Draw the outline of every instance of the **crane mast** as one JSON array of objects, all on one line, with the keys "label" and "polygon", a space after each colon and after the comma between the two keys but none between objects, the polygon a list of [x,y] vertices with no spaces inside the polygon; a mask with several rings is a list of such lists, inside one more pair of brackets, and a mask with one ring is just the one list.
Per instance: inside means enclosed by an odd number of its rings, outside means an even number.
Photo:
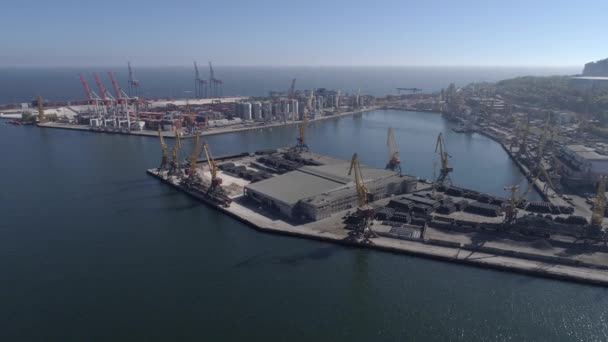
[{"label": "crane mast", "polygon": [[169,159],[167,150],[167,146],[164,140],[164,138],[161,130],[159,126],[158,132],[161,148],[161,163],[157,171],[161,171],[167,169],[169,165]]},{"label": "crane mast", "polygon": [[187,178],[185,178],[184,183],[187,186],[192,186],[199,179],[197,171],[197,158],[199,153],[200,135],[198,132],[195,136],[192,150],[188,158],[188,163]]},{"label": "crane mast", "polygon": [[447,151],[446,148],[442,133],[441,132],[438,136],[436,143],[435,152],[439,152],[441,166],[440,170],[440,174],[436,181],[440,184],[446,183],[451,184],[451,180],[448,174],[454,170],[448,164],[450,156]]},{"label": "crane mast", "polygon": [[377,236],[370,227],[370,224],[375,214],[374,209],[369,204],[370,193],[364,183],[359,161],[358,154],[354,152],[351,162],[348,175],[352,175],[354,170],[354,179],[358,201],[358,206],[356,215],[358,221],[356,227],[357,233],[362,233],[368,236]]},{"label": "crane mast", "polygon": [[396,144],[392,127],[389,126],[387,136],[387,144],[389,151],[389,160],[386,166],[386,169],[391,170],[397,172],[401,175],[401,163],[399,155],[399,150],[397,144]]},{"label": "crane mast", "polygon": [[42,123],[46,121],[46,118],[44,112],[44,107],[43,100],[42,96],[37,96],[37,100],[38,116],[38,120],[41,124]]},{"label": "crane mast", "polygon": [[172,154],[172,158],[168,174],[173,175],[177,173],[179,176],[179,170],[180,166],[179,159],[179,151],[181,148],[181,140],[179,132],[175,128],[175,140],[176,140],[171,152]]},{"label": "crane mast", "polygon": [[128,70],[129,78],[128,82],[129,88],[129,94],[127,95],[137,97],[139,96],[139,90],[140,82],[134,78],[134,73],[132,68],[130,62],[128,62]]},{"label": "crane mast", "polygon": [[207,160],[208,165],[209,163],[209,168],[211,176],[211,185],[210,190],[214,189],[218,186],[222,184],[222,179],[218,177],[217,176],[217,165],[213,158],[210,150],[206,141],[203,145],[203,149],[205,153]]}]

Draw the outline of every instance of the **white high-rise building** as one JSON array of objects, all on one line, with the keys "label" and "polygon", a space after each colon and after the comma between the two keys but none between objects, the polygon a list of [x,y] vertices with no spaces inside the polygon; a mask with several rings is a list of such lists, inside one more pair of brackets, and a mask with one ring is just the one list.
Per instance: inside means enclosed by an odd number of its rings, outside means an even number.
[{"label": "white high-rise building", "polygon": [[258,101],[251,103],[252,109],[252,116],[253,120],[262,120],[262,106],[261,102],[256,102]]}]

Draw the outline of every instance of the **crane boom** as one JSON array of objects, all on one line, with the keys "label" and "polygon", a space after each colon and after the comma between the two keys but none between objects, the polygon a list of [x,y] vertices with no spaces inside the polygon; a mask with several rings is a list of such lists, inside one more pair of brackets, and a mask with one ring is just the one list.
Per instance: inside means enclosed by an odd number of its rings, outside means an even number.
[{"label": "crane boom", "polygon": [[121,90],[119,85],[115,77],[114,72],[109,71],[108,74],[109,77],[111,81],[114,91],[116,95],[116,99],[121,99],[122,97]]},{"label": "crane boom", "polygon": [[97,84],[98,88],[100,92],[101,97],[103,100],[107,100],[106,94],[106,90],[104,86],[98,73],[95,72],[94,75],[95,80]]},{"label": "crane boom", "polygon": [[217,165],[213,157],[207,142],[206,142],[204,143],[203,144],[203,149],[205,153],[207,160],[208,165],[209,163],[209,168],[211,176],[211,184],[210,191],[214,191],[216,188],[222,184],[222,179],[217,176],[218,171],[217,170]]},{"label": "crane boom", "polygon": [[451,157],[448,153],[445,144],[442,133],[439,133],[436,143],[435,152],[439,152],[440,160],[441,163],[440,174],[437,180],[438,183],[442,184],[446,182],[452,183],[449,177],[449,173],[453,171],[453,168],[449,166],[449,158]]},{"label": "crane boom", "polygon": [[37,96],[37,100],[38,116],[38,121],[42,123],[42,122],[46,121],[45,119],[43,99],[42,96]]},{"label": "crane boom", "polygon": [[355,228],[358,232],[362,232],[368,236],[376,237],[378,235],[370,228],[370,222],[372,221],[376,211],[369,205],[370,193],[365,185],[361,171],[359,159],[357,153],[354,153],[350,165],[348,175],[350,175],[354,172],[354,180],[357,194],[358,204],[357,213],[356,211],[357,224]]},{"label": "crane boom", "polygon": [[166,168],[167,168],[169,161],[168,153],[167,152],[167,146],[164,140],[164,138],[161,130],[159,126],[158,132],[161,148],[161,163],[159,169],[158,167],[158,171],[160,171]]},{"label": "crane boom", "polygon": [[88,83],[83,74],[80,74],[80,79],[86,94],[89,101],[93,101],[93,95]]},{"label": "crane boom", "polygon": [[192,150],[188,158],[188,176],[185,180],[184,183],[189,186],[196,182],[198,177],[197,170],[197,159],[199,152],[200,135],[198,132],[195,136]]},{"label": "crane boom", "polygon": [[357,153],[354,153],[351,162],[348,174],[350,176],[354,172],[354,179],[357,192],[358,199],[358,203],[359,207],[363,207],[368,204],[368,200],[369,192],[365,185],[362,177],[358,155]]},{"label": "crane boom", "polygon": [[209,61],[210,77],[211,80],[215,80],[213,66],[212,68],[212,63],[213,62]]}]

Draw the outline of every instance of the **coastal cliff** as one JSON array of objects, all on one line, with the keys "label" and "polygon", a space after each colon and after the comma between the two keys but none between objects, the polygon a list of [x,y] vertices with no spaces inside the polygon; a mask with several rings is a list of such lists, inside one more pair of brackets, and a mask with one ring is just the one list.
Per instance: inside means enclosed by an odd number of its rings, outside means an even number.
[{"label": "coastal cliff", "polygon": [[583,71],[583,75],[586,76],[601,76],[608,77],[608,58],[594,62],[592,62],[585,64]]}]

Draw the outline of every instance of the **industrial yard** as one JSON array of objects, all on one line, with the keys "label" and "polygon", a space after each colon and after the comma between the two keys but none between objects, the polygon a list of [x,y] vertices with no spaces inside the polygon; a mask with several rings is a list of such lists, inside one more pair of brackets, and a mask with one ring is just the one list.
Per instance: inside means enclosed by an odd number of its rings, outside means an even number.
[{"label": "industrial yard", "polygon": [[447,147],[440,134],[436,147],[441,163],[440,174],[433,182],[426,181],[401,173],[398,148],[394,142],[394,133],[389,129],[387,136],[390,157],[384,170],[361,164],[357,153],[348,161],[311,152],[305,143],[305,122],[303,123],[295,146],[213,158],[209,145],[196,136],[193,149],[183,161],[179,156],[179,138],[170,151],[160,134],[162,158],[160,166],[146,171],[151,175],[233,217],[263,231],[281,233],[357,246],[400,252],[489,267],[603,285],[608,285],[608,249],[602,224],[593,224],[593,218],[579,216],[572,206],[553,204],[549,202],[529,202],[522,198],[531,189],[510,188],[511,196],[502,198],[455,186],[451,183]]}]

